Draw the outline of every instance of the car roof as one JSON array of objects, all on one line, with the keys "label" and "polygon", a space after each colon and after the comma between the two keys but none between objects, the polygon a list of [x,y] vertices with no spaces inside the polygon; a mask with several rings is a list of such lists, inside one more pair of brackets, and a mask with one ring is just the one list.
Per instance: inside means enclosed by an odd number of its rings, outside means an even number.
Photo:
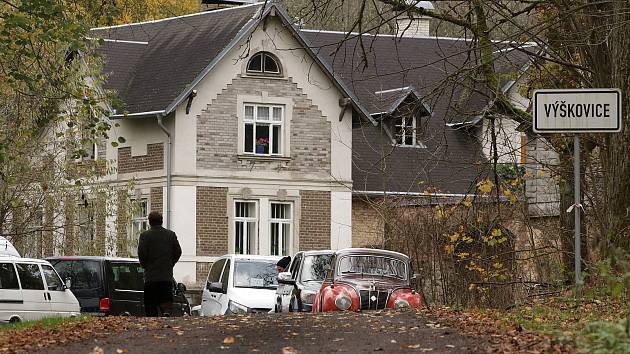
[{"label": "car roof", "polygon": [[281,259],[283,257],[277,256],[268,256],[254,255],[232,254],[228,254],[221,257],[219,258],[230,258],[236,260],[260,260],[277,261]]},{"label": "car roof", "polygon": [[56,256],[52,257],[47,257],[46,260],[54,260],[71,261],[82,260],[103,261],[126,262],[140,262],[137,258],[113,257],[105,256]]},{"label": "car roof", "polygon": [[410,258],[406,255],[398,252],[393,251],[380,249],[370,248],[347,248],[336,251],[336,255],[344,255],[357,254],[361,255],[366,254],[372,254],[385,255],[400,258],[407,260]]},{"label": "car roof", "polygon": [[22,257],[10,256],[6,256],[0,255],[0,262],[5,261],[18,262],[33,263],[50,264],[49,261],[42,259],[26,258]]},{"label": "car roof", "polygon": [[331,255],[335,253],[335,251],[331,250],[313,250],[311,251],[305,251],[299,252],[297,253],[301,253],[305,256],[320,255],[327,255],[327,254]]}]

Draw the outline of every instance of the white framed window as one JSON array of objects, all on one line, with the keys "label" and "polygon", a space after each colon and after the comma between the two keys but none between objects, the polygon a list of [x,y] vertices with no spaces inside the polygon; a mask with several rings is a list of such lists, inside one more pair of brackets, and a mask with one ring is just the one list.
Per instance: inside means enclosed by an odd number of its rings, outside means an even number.
[{"label": "white framed window", "polygon": [[420,145],[417,136],[417,122],[416,117],[400,117],[395,119],[395,140],[397,145],[404,146],[415,146]]},{"label": "white framed window", "polygon": [[249,154],[264,155],[282,155],[284,119],[284,106],[280,105],[268,105],[264,104],[244,103],[244,138],[243,142],[244,146],[244,152]]},{"label": "white framed window", "polygon": [[257,254],[258,252],[257,242],[258,236],[258,214],[257,201],[246,201],[240,200],[234,202],[234,252],[237,254]]},{"label": "white framed window", "polygon": [[281,68],[279,62],[276,57],[272,54],[268,52],[259,52],[254,54],[248,63],[247,68],[247,73],[262,74],[266,74],[281,75]]},{"label": "white framed window", "polygon": [[76,233],[77,237],[76,239],[78,250],[81,253],[89,252],[95,239],[95,231],[94,208],[90,204],[86,198],[83,202],[79,202],[76,207]]},{"label": "white framed window", "polygon": [[131,216],[131,222],[127,247],[128,247],[128,253],[133,256],[137,256],[137,249],[139,241],[139,237],[142,232],[148,230],[149,226],[148,217],[149,209],[148,200],[145,198],[131,200],[132,211]]},{"label": "white framed window", "polygon": [[281,255],[285,256],[291,254],[292,236],[293,223],[292,222],[292,204],[290,203],[270,202],[270,217],[269,221],[270,225],[270,251],[271,255]]}]

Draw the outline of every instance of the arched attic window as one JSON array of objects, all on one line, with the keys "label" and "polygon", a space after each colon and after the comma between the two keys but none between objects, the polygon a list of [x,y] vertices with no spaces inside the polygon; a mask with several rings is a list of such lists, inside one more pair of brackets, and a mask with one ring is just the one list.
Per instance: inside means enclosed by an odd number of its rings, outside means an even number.
[{"label": "arched attic window", "polygon": [[277,75],[281,75],[281,67],[277,57],[272,54],[268,52],[258,52],[252,56],[250,60],[247,65],[247,72],[253,74],[262,74]]}]

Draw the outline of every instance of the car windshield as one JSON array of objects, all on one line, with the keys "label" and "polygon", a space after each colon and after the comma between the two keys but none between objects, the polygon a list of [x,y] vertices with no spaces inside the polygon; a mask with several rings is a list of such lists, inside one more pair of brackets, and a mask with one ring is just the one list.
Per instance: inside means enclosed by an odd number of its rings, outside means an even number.
[{"label": "car windshield", "polygon": [[320,255],[307,256],[304,258],[300,280],[303,282],[313,281],[322,282],[325,278],[330,269],[331,254],[324,254]]},{"label": "car windshield", "polygon": [[253,288],[276,289],[278,285],[277,280],[276,262],[272,260],[237,260],[235,264],[234,275],[234,286],[244,288]]},{"label": "car windshield", "polygon": [[407,268],[404,261],[397,259],[388,257],[371,255],[353,255],[351,256],[343,256],[338,262],[337,274],[342,275],[358,274],[363,275],[385,276],[403,279],[407,279]]}]

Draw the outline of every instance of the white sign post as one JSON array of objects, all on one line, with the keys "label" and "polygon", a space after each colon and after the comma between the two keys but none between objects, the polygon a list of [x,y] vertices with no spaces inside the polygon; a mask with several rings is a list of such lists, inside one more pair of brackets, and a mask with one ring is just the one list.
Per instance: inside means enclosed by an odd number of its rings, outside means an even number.
[{"label": "white sign post", "polygon": [[621,119],[622,105],[621,91],[616,89],[542,89],[534,91],[533,104],[533,131],[539,133],[574,133],[574,203],[566,212],[575,211],[575,273],[576,297],[580,297],[581,273],[580,211],[582,207],[580,199],[580,142],[579,133],[613,133],[622,131]]}]

